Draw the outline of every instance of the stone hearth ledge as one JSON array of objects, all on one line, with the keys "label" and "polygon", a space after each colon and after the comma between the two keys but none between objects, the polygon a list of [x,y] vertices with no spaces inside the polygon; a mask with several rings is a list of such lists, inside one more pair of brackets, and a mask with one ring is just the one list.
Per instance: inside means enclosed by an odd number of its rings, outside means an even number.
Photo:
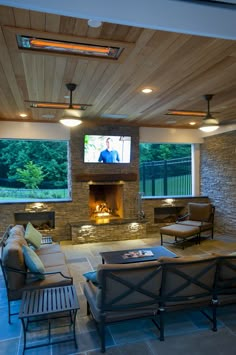
[{"label": "stone hearth ledge", "polygon": [[112,220],[108,223],[97,223],[94,221],[81,221],[74,223],[70,223],[71,235],[72,244],[76,244],[94,242],[114,241],[121,240],[138,239],[147,237],[146,232],[146,220],[128,219],[118,219],[116,220]]}]

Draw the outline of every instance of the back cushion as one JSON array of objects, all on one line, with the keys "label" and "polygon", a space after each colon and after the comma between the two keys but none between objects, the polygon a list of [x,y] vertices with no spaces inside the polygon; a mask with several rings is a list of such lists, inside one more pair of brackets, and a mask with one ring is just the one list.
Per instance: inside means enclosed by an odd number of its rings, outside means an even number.
[{"label": "back cushion", "polygon": [[9,237],[16,235],[20,235],[20,236],[24,237],[25,231],[23,225],[15,225],[15,226],[11,228],[9,233]]},{"label": "back cushion", "polygon": [[10,230],[8,239],[6,240],[5,244],[9,244],[7,243],[14,241],[14,240],[19,242],[21,246],[23,245],[27,245],[27,243],[24,237],[24,227],[21,225],[16,225]]},{"label": "back cushion", "polygon": [[200,221],[208,221],[210,217],[212,209],[212,205],[208,203],[189,203],[188,206],[189,219],[191,220]]},{"label": "back cushion", "polygon": [[[208,287],[213,288],[214,282],[214,278],[216,270],[216,256],[202,257],[195,256],[193,257],[167,258],[161,258],[159,261],[163,264],[163,268],[165,276],[163,285],[162,289],[163,295],[171,295],[170,300],[174,301],[172,297],[184,297],[188,298],[185,301],[189,300],[191,303],[195,295],[199,295],[203,294],[207,291],[197,283],[202,283]],[[198,282],[187,282],[192,278],[196,278]]]},{"label": "back cushion", "polygon": [[[109,308],[115,306],[124,307],[128,307],[130,305],[138,307],[144,302],[149,302],[152,304],[154,301],[152,297],[141,292],[143,288],[147,293],[158,296],[161,284],[161,269],[159,263],[155,261],[155,262],[142,262],[130,264],[107,264],[99,265],[97,269],[97,276],[99,287],[97,298],[97,303],[98,307],[104,306]],[[113,306],[109,304],[114,302]]]},{"label": "back cushion", "polygon": [[236,256],[234,255],[230,255],[228,256],[221,256],[219,259],[220,266],[218,274],[220,282],[232,280],[232,285],[230,286],[235,287],[236,285]]},{"label": "back cushion", "polygon": [[[11,239],[13,240],[9,240],[3,251],[3,265],[6,267],[14,268],[18,270],[25,271],[26,271],[26,267],[22,250],[22,244],[17,240],[15,240]],[[8,282],[8,286],[10,290],[14,290],[23,287],[25,283],[25,275],[23,274],[15,273],[17,272],[6,271],[7,278]]]}]

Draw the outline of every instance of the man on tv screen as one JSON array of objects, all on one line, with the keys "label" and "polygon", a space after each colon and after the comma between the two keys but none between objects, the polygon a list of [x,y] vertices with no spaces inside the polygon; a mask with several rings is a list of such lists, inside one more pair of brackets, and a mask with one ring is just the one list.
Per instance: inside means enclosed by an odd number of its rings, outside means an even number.
[{"label": "man on tv screen", "polygon": [[118,151],[114,150],[112,144],[113,142],[111,138],[109,136],[106,140],[106,149],[102,151],[101,152],[99,156],[98,162],[108,163],[116,163],[120,162],[120,159]]}]

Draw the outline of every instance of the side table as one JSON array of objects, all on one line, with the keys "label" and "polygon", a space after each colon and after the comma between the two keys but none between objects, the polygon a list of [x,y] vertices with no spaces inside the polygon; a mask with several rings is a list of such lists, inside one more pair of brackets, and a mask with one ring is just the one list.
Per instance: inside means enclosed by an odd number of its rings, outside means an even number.
[{"label": "side table", "polygon": [[[66,342],[73,340],[77,349],[78,347],[75,334],[75,324],[77,312],[79,305],[78,299],[74,285],[60,287],[29,290],[23,292],[21,305],[19,315],[22,323],[24,340],[23,355],[25,350],[43,346]],[[48,321],[48,341],[49,342],[35,345],[27,346],[27,333],[28,323],[42,321],[42,318]],[[66,339],[54,341],[51,338],[51,320],[57,318],[64,318],[65,314],[70,319],[72,327],[72,336]]]}]

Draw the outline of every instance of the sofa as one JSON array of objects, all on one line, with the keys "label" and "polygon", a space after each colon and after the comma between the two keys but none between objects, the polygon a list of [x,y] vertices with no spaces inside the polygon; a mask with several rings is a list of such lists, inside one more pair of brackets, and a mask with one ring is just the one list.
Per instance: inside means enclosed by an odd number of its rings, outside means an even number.
[{"label": "sofa", "polygon": [[236,302],[236,255],[210,255],[203,257],[196,256],[173,258],[162,257],[156,261],[127,264],[102,264],[98,266],[95,280],[87,280],[84,287],[84,294],[87,300],[87,314],[91,314],[96,323],[101,340],[101,352],[105,352],[105,325],[111,323],[131,319],[149,317],[156,324],[160,332],[160,340],[164,341],[165,319],[166,313],[179,310],[196,309],[201,311],[212,323],[213,332],[217,330],[217,307]]},{"label": "sofa", "polygon": [[[55,243],[42,245],[40,243],[40,233],[30,226],[30,232],[26,237],[27,227],[26,229],[21,225],[16,225],[14,226],[9,226],[2,239],[1,240],[1,255],[0,262],[3,274],[7,292],[8,304],[8,316],[9,324],[11,321],[11,316],[17,313],[11,313],[11,302],[17,300],[21,299],[23,291],[26,290],[38,288],[45,288],[70,285],[74,283],[66,263],[65,256],[61,250],[60,245]],[[35,233],[33,234],[38,237],[37,242],[30,241],[30,233]]]}]

